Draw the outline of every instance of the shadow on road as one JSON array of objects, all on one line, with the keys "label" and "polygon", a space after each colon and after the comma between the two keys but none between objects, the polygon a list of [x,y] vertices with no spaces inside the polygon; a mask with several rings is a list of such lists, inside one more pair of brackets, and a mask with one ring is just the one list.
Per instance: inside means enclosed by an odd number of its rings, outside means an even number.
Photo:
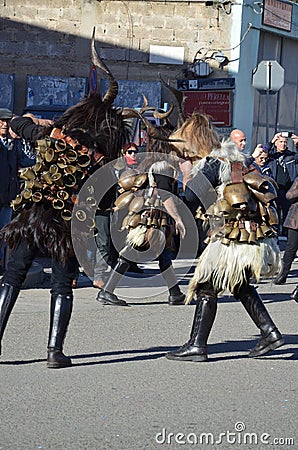
[{"label": "shadow on road", "polygon": [[[73,363],[72,367],[81,366],[122,363],[136,361],[141,361],[158,359],[164,357],[166,353],[176,349],[179,347],[153,347],[148,349],[138,350],[123,350],[107,352],[84,354],[71,356]],[[236,341],[226,341],[219,343],[208,345],[208,354],[210,358],[209,362],[216,362],[226,360],[246,359],[248,351],[255,346],[258,335],[256,339]],[[298,339],[298,335],[284,335],[285,342],[284,346],[274,352],[256,359],[267,359],[267,355],[271,359],[298,360],[298,349],[290,346],[297,345]],[[7,361],[1,361],[0,365],[24,365],[43,362],[47,359],[31,359],[29,360]],[[80,359],[95,359],[97,360],[82,362],[73,362]],[[214,356],[217,354],[223,354],[223,356]],[[232,353],[232,355],[225,355],[228,353]],[[102,359],[99,362],[98,358]]]}]

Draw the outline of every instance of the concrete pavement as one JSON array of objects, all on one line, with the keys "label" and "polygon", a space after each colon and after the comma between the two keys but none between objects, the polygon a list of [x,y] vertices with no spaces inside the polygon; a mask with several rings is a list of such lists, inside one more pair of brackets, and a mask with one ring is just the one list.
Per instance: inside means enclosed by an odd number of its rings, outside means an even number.
[{"label": "concrete pavement", "polygon": [[[145,274],[125,277],[116,293],[130,302],[130,307],[103,307],[95,300],[96,292],[87,278],[81,275],[75,294],[74,310],[65,344],[65,352],[73,358],[73,368],[50,370],[46,368],[46,351],[49,316],[49,268],[45,267],[43,284],[34,288],[22,290],[4,335],[0,363],[1,422],[0,429],[0,450],[66,449],[107,450],[204,449],[298,449],[297,420],[297,318],[298,304],[289,297],[297,283],[298,265],[295,261],[286,285],[276,286],[267,278],[257,287],[269,311],[285,338],[285,345],[268,356],[258,359],[248,359],[247,354],[257,340],[258,331],[239,302],[228,296],[221,297],[216,320],[211,333],[209,349],[210,359],[208,363],[174,362],[164,358],[165,353],[188,341],[194,310],[194,305],[174,307],[168,305],[163,280],[158,277],[156,263],[145,265]],[[181,260],[175,263],[177,273],[182,276],[181,284],[184,293],[191,275],[188,271],[190,260]]]}]

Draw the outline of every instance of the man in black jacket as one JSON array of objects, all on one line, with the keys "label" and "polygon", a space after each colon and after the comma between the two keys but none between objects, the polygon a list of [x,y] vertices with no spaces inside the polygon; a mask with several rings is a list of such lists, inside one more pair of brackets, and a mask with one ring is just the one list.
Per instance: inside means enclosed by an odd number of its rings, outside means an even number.
[{"label": "man in black jacket", "polygon": [[[0,229],[10,222],[12,214],[11,202],[19,191],[18,167],[27,167],[34,164],[34,160],[27,157],[22,148],[22,141],[18,139],[14,139],[9,132],[9,125],[14,113],[8,109],[4,108],[0,108]],[[4,255],[4,248],[1,244],[0,249],[0,272],[3,273],[5,266],[5,262],[3,261]]]},{"label": "man in black jacket", "polygon": [[290,188],[295,179],[298,174],[298,153],[289,150],[287,146],[288,142],[288,138],[284,136],[279,131],[267,145],[269,152],[268,166],[272,172],[272,176],[277,183],[278,187],[278,196],[276,201],[280,224],[282,224],[287,215],[291,203],[286,199],[286,193]]}]

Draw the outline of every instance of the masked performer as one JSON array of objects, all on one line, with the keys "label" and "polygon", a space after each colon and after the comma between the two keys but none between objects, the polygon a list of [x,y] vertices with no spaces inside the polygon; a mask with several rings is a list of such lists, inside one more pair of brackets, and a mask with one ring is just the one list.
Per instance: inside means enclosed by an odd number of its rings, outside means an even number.
[{"label": "masked performer", "polygon": [[125,174],[119,179],[119,184],[124,192],[116,200],[116,210],[127,206],[129,211],[122,224],[122,229],[127,229],[126,246],[121,250],[117,263],[104,287],[97,295],[97,300],[104,305],[128,306],[126,302],[115,295],[114,291],[121,278],[127,271],[132,261],[139,262],[142,258],[142,252],[152,248],[152,259],[158,258],[159,268],[169,290],[168,305],[184,305],[185,295],[181,291],[172,265],[173,251],[172,241],[173,231],[179,233],[183,239],[185,235],[185,227],[177,208],[175,200],[177,193],[177,158],[170,155],[172,149],[165,136],[166,131],[154,130],[146,120],[146,124],[150,130],[148,134],[146,158],[140,164],[138,168],[140,173],[135,175]]},{"label": "masked performer", "polygon": [[96,54],[93,34],[92,45],[92,61],[109,76],[110,85],[103,99],[99,93],[92,93],[76,105],[70,108],[48,129],[39,126],[29,117],[20,117],[11,121],[11,128],[18,136],[36,144],[37,162],[33,168],[22,170],[21,177],[25,182],[22,192],[12,201],[16,216],[4,230],[2,235],[12,251],[0,290],[0,338],[2,338],[6,325],[28,271],[34,258],[40,250],[49,252],[52,258],[50,325],[48,344],[47,368],[58,368],[71,366],[71,359],[63,354],[63,343],[71,316],[73,303],[72,284],[78,269],[78,263],[73,250],[71,235],[71,227],[72,211],[78,191],[98,163],[103,163],[119,157],[118,150],[128,138],[128,129],[120,109],[113,108],[112,104],[117,94],[117,84],[109,71]]},{"label": "masked performer", "polygon": [[231,142],[220,144],[208,116],[196,113],[186,121],[171,137],[183,139],[184,143],[173,144],[188,159],[180,165],[184,174],[185,194],[189,201],[195,203],[201,212],[200,216],[208,220],[210,225],[209,236],[209,243],[200,257],[193,277],[189,285],[186,303],[190,302],[196,293],[197,303],[190,338],[188,342],[176,351],[168,353],[166,357],[171,360],[200,362],[207,360],[207,341],[216,315],[218,295],[224,291],[231,293],[235,298],[239,299],[255,324],[259,328],[261,335],[256,347],[250,351],[249,356],[254,357],[263,355],[283,344],[283,338],[271,318],[256,290],[250,283],[251,276],[258,280],[261,275],[271,276],[279,269],[279,250],[276,242],[274,228],[277,224],[277,214],[272,203],[276,197],[276,191],[272,181],[256,172],[250,167],[245,167],[245,157]]}]

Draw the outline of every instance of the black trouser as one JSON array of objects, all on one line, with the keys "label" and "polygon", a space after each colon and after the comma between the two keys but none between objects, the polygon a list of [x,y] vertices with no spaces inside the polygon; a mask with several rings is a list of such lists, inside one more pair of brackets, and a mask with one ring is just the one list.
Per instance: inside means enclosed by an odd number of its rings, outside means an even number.
[{"label": "black trouser", "polygon": [[297,230],[290,228],[288,230],[288,236],[285,251],[283,257],[283,267],[284,271],[288,273],[290,271],[292,263],[296,257],[296,253],[298,249],[298,230]]},{"label": "black trouser", "polygon": [[[22,240],[17,245],[10,255],[6,272],[3,279],[3,282],[20,289],[24,281],[34,259],[38,253],[38,248],[34,245],[28,246],[26,241]],[[52,258],[52,267],[51,290],[51,295],[68,295],[72,294],[72,280],[75,279],[78,269],[78,263],[76,258],[75,256],[69,257],[65,263],[61,263],[54,258]]]},{"label": "black trouser", "polygon": [[287,236],[288,229],[284,227],[283,226],[284,221],[288,213],[291,203],[286,197],[286,195],[287,189],[283,188],[284,187],[279,187],[278,193],[278,197],[276,199],[276,203],[279,221],[279,231],[282,235]]}]

